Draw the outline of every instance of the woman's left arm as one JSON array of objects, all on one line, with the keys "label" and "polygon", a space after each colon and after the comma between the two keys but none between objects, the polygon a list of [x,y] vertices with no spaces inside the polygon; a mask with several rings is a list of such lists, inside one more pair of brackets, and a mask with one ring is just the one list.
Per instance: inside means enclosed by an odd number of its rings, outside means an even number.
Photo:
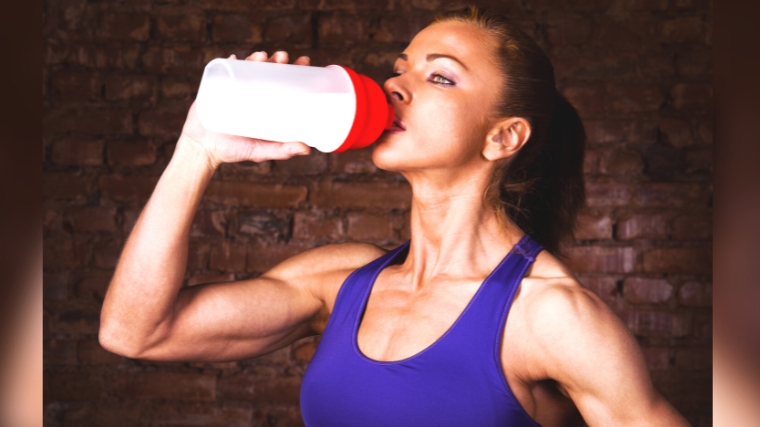
[{"label": "woman's left arm", "polygon": [[540,366],[548,378],[556,380],[574,402],[589,426],[686,426],[690,425],[654,387],[640,347],[631,333],[611,309],[594,294],[579,286],[568,286],[559,284],[547,286],[531,298],[531,307],[528,311],[531,342]]}]

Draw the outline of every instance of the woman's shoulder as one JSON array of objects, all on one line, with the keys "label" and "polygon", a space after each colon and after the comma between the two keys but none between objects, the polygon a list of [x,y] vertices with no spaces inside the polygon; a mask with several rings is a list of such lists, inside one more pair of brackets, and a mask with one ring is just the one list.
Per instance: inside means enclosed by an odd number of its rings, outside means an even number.
[{"label": "woman's shoulder", "polygon": [[365,243],[337,243],[317,247],[306,250],[287,259],[265,274],[271,276],[293,276],[300,277],[309,276],[313,277],[328,276],[354,270],[372,261],[385,254],[387,250],[373,244]]}]

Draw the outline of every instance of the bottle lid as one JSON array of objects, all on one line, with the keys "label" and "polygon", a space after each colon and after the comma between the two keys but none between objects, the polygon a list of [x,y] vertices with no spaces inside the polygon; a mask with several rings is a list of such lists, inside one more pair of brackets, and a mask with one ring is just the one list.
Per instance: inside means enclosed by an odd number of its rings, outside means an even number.
[{"label": "bottle lid", "polygon": [[366,147],[376,141],[384,130],[391,128],[395,117],[395,112],[392,106],[386,100],[385,93],[377,83],[368,77],[357,73],[351,69],[343,66],[332,65],[328,67],[339,67],[345,70],[350,77],[354,88],[356,100],[356,112],[353,124],[344,142],[333,152],[341,152],[350,149],[357,149]]}]

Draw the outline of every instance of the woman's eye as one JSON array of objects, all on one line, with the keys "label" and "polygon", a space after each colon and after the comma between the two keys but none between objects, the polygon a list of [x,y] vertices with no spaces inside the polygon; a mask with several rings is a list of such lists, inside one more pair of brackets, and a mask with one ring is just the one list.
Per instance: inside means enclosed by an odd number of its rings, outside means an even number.
[{"label": "woman's eye", "polygon": [[431,81],[438,84],[451,85],[455,84],[450,80],[446,78],[439,74],[433,74],[430,78]]},{"label": "woman's eye", "polygon": [[386,76],[386,79],[388,79],[400,76],[400,73],[393,71]]}]

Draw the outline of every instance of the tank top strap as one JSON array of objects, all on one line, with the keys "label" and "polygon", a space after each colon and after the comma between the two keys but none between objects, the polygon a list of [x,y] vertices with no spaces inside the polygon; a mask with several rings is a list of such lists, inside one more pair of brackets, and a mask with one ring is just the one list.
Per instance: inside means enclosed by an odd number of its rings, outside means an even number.
[{"label": "tank top strap", "polygon": [[440,344],[445,352],[457,352],[457,349],[467,349],[468,357],[478,360],[481,365],[490,367],[494,380],[506,387],[507,393],[511,393],[502,374],[501,359],[501,338],[508,313],[525,274],[543,247],[526,234],[519,241],[484,281],[450,332],[448,339]]},{"label": "tank top strap", "polygon": [[[363,298],[368,288],[372,286],[376,278],[383,269],[400,258],[405,257],[411,241],[407,241],[396,248],[352,272],[346,279],[339,290],[329,319],[324,334],[326,335],[328,329],[334,330],[339,329],[345,331],[350,331],[356,316],[356,311],[363,308]],[[349,337],[350,333],[336,334]]]}]

